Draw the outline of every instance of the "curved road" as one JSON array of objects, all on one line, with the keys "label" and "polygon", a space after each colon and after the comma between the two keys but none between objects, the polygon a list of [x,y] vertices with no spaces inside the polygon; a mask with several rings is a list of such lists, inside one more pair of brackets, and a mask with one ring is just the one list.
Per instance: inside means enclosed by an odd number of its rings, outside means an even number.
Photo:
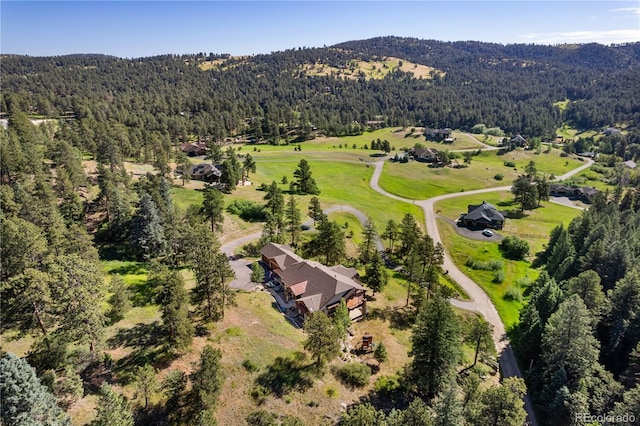
[{"label": "curved road", "polygon": [[[502,373],[505,377],[522,377],[520,370],[506,334],[505,328],[493,304],[485,292],[456,266],[446,251],[445,252],[443,268],[449,271],[449,275],[461,286],[471,299],[470,301],[451,300],[451,304],[459,308],[480,313],[493,327],[493,339],[499,356],[499,360]],[[436,215],[434,211],[434,204],[439,201],[445,199],[475,194],[510,190],[511,186],[497,187],[447,194],[425,200],[410,200],[387,192],[379,186],[379,179],[385,162],[376,162],[374,171],[370,184],[373,189],[383,195],[401,201],[416,204],[423,208],[425,218],[427,233],[433,238],[434,242],[442,243],[437,225]],[[529,397],[525,396],[525,408],[528,414],[529,425],[536,426],[537,422]],[[594,162],[590,159],[587,163],[575,169],[556,178],[556,180],[564,180],[591,166]]]},{"label": "curved road", "polygon": [[[451,304],[459,308],[480,313],[493,327],[493,340],[499,355],[499,360],[501,371],[504,377],[522,377],[520,370],[506,334],[505,328],[494,306],[486,293],[457,267],[445,250],[443,269],[449,270],[449,275],[461,286],[472,300],[466,301],[451,299]],[[433,205],[440,200],[462,196],[500,191],[509,191],[512,186],[502,186],[442,195],[425,200],[412,200],[389,193],[379,186],[379,180],[384,164],[384,160],[372,163],[375,167],[370,183],[371,187],[377,192],[387,197],[400,201],[419,205],[424,210],[426,229],[428,234],[433,238],[434,242],[442,243],[438,229]],[[233,259],[229,261],[236,274],[236,279],[229,284],[233,288],[249,290],[253,287],[250,278],[250,262],[244,259]],[[259,238],[262,234],[258,232],[232,241],[222,246],[221,251],[231,257],[236,248]],[[367,219],[366,215],[353,207],[344,205],[338,205],[325,210],[325,214],[341,210],[353,214],[364,224]],[[528,394],[525,398],[525,408],[528,414],[528,423],[532,426],[537,426],[537,421]],[[593,160],[588,160],[585,164],[556,178],[557,182],[568,178],[591,166]],[[474,140],[488,149],[498,148],[486,145],[469,135]],[[376,244],[379,250],[383,250],[382,242],[377,239]]]}]

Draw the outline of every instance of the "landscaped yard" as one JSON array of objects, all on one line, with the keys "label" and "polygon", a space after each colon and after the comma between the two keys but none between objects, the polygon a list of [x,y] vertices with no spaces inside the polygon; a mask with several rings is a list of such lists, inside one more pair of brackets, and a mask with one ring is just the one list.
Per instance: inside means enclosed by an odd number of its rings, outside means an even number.
[{"label": "landscaped yard", "polygon": [[[583,163],[573,158],[560,157],[559,151],[555,150],[549,153],[536,154],[530,151],[517,150],[500,156],[494,151],[486,151],[473,158],[469,167],[456,169],[448,167],[429,167],[427,163],[416,162],[402,163],[386,162],[380,180],[380,186],[389,192],[410,199],[425,199],[449,193],[474,190],[484,188],[510,185],[518,175],[524,173],[524,166],[531,161],[535,161],[539,173],[560,175],[577,167]],[[503,164],[507,161],[515,162],[515,167],[508,167]],[[494,178],[498,174],[503,174],[503,179],[499,181]],[[458,160],[462,164],[462,159]]]}]

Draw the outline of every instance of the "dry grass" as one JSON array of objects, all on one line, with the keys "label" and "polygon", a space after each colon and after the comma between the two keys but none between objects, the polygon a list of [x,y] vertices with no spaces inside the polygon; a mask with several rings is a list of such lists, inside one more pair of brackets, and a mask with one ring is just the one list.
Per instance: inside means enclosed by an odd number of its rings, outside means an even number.
[{"label": "dry grass", "polygon": [[401,72],[411,73],[415,78],[424,79],[432,79],[434,75],[445,76],[444,72],[428,66],[413,63],[408,61],[393,57],[383,57],[372,61],[363,61],[351,60],[344,68],[340,68],[318,63],[301,65],[299,69],[307,75],[324,76],[333,75],[353,80],[363,77],[368,80],[371,79],[380,79],[400,68]]}]

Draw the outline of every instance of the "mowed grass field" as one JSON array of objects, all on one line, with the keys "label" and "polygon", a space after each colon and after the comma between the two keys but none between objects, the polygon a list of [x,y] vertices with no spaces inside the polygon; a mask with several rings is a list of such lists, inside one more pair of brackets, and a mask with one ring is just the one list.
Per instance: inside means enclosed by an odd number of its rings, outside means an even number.
[{"label": "mowed grass field", "polygon": [[[427,147],[444,150],[477,149],[483,147],[466,134],[453,131],[454,143],[446,144],[430,141],[426,141],[421,127],[412,127],[416,130],[411,133],[411,127],[405,129],[401,128],[388,128],[365,132],[361,135],[340,137],[318,137],[312,140],[286,145],[249,144],[239,145],[241,148],[240,153],[249,153],[255,157],[274,155],[303,155],[307,153],[327,153],[348,155],[364,158],[370,158],[370,154],[382,152],[371,150],[371,142],[378,139],[382,141],[387,140],[396,151],[406,148],[414,147],[417,142]],[[302,151],[293,151],[296,146],[301,146]],[[365,144],[368,149],[364,149]],[[390,155],[394,154],[393,150]]]},{"label": "mowed grass field", "polygon": [[[410,199],[425,199],[449,193],[468,191],[478,189],[510,185],[517,176],[524,173],[524,167],[531,161],[535,162],[539,173],[561,175],[579,166],[583,163],[576,159],[560,156],[559,150],[553,150],[549,153],[536,154],[530,151],[517,150],[503,155],[498,155],[496,151],[484,151],[479,155],[473,157],[471,164],[467,167],[457,169],[446,167],[447,168],[428,167],[427,163],[416,162],[402,163],[386,162],[380,180],[380,186],[389,192]],[[507,161],[515,162],[516,167],[508,167],[503,164]],[[494,179],[497,174],[503,174],[502,181]],[[457,160],[462,164],[462,159]]]}]

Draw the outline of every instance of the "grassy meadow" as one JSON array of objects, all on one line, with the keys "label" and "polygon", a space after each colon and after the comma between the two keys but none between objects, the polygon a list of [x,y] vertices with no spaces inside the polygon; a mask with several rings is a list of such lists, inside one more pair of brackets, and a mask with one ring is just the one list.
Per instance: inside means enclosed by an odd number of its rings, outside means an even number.
[{"label": "grassy meadow", "polygon": [[[560,151],[554,149],[549,153],[536,154],[530,151],[516,150],[500,156],[496,151],[484,151],[479,156],[474,156],[469,167],[455,169],[448,168],[429,167],[427,163],[416,162],[402,163],[386,162],[380,180],[380,186],[389,192],[410,199],[425,199],[453,192],[460,192],[492,187],[510,185],[518,175],[524,173],[524,168],[530,161],[534,161],[540,173],[560,175],[573,169],[582,164],[579,160],[560,156]],[[507,161],[515,162],[515,167],[508,167],[503,164]],[[493,177],[502,173],[503,179],[498,181]],[[457,160],[462,164],[462,159]]]}]

